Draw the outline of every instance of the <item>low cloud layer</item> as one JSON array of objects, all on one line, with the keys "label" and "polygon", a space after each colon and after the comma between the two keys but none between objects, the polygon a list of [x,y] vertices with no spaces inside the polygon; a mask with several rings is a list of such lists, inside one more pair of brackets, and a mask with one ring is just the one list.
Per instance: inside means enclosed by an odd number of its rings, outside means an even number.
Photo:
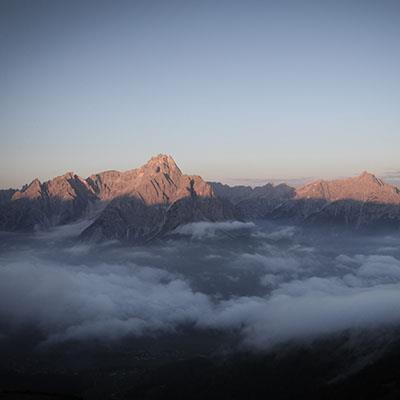
[{"label": "low cloud layer", "polygon": [[[145,248],[126,248],[114,243],[89,246],[67,240],[65,235],[54,235],[51,248],[42,236],[27,238],[16,236],[5,237],[0,250],[0,321],[6,336],[16,331],[33,328],[43,334],[43,343],[54,344],[67,341],[95,339],[106,341],[131,336],[159,335],[166,332],[173,333],[186,325],[202,331],[210,329],[237,333],[245,346],[263,350],[287,341],[310,339],[351,329],[369,329],[397,326],[400,322],[400,254],[393,250],[397,237],[362,238],[334,236],[325,238],[319,232],[304,233],[289,227],[275,227],[231,222],[221,224],[201,223],[182,226],[180,233],[197,238],[191,243],[173,239],[163,244]],[[225,235],[217,240],[212,240],[219,232],[241,231],[240,238]],[[391,248],[383,255],[383,248]]]},{"label": "low cloud layer", "polygon": [[0,271],[0,287],[1,299],[0,312],[3,320],[13,325],[22,327],[32,325],[46,333],[50,342],[72,339],[85,339],[93,337],[100,339],[115,339],[129,334],[140,335],[155,331],[173,331],[176,325],[199,319],[202,313],[210,311],[210,304],[207,296],[192,291],[186,282],[160,269],[130,265],[125,266],[106,264],[98,265],[95,269],[84,266],[76,266],[48,263],[34,259],[27,262],[14,262],[3,265]]},{"label": "low cloud layer", "polygon": [[175,230],[175,233],[191,236],[196,239],[208,238],[212,238],[219,234],[223,235],[225,234],[229,234],[234,231],[240,231],[247,230],[255,228],[255,224],[251,222],[230,221],[226,222],[200,222],[187,224],[179,227]]}]

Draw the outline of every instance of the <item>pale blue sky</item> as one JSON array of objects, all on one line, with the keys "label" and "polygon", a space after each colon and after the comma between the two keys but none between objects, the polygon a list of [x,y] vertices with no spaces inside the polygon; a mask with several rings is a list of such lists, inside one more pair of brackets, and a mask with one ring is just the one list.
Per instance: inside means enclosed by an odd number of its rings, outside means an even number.
[{"label": "pale blue sky", "polygon": [[0,0],[0,187],[19,186],[37,176],[42,180],[72,170],[85,177],[91,173],[107,169],[129,169],[140,165],[154,154],[170,153],[185,172],[200,174],[208,179],[247,178],[285,178],[307,176],[331,177],[355,174],[366,169],[376,173],[400,168],[400,1],[254,1],[118,1]]}]

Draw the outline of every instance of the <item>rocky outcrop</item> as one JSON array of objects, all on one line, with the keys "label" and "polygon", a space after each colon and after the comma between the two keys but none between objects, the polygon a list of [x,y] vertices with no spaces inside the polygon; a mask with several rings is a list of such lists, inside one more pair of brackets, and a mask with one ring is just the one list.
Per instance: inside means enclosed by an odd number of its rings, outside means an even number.
[{"label": "rocky outcrop", "polygon": [[235,205],[238,214],[247,219],[256,219],[265,218],[270,212],[283,203],[295,196],[295,190],[286,184],[273,185],[269,184],[253,188],[249,186],[236,186],[232,187],[218,183],[211,183],[212,186],[217,196],[228,200]]},{"label": "rocky outcrop", "polygon": [[183,198],[177,201],[167,209],[165,220],[160,233],[162,235],[173,231],[180,225],[195,222],[205,221],[214,222],[230,220],[237,220],[242,218],[233,205],[228,201],[214,196],[208,197],[193,195],[192,196]]},{"label": "rocky outcrop", "polygon": [[387,184],[372,174],[365,172],[357,177],[327,181],[321,180],[313,182],[297,189],[294,198],[282,204],[271,212],[268,217],[276,219],[288,219],[295,222],[319,223],[325,225],[344,225],[358,229],[372,227],[397,227],[400,222],[400,192],[397,187]]},{"label": "rocky outcrop", "polygon": [[[252,197],[254,192],[253,188],[249,186],[240,185],[236,186],[231,186],[217,182],[209,182],[216,196],[226,199],[235,204],[239,203],[240,201],[248,199]],[[260,186],[256,189],[261,188]]]},{"label": "rocky outcrop", "polygon": [[383,204],[400,204],[400,192],[398,188],[394,186],[385,183],[374,175],[364,171],[361,175],[353,178],[340,179],[329,181],[319,180],[299,188],[296,191],[296,199],[322,199],[331,202],[339,200],[353,200],[363,202],[371,202]]},{"label": "rocky outcrop", "polygon": [[37,179],[33,180],[29,185],[26,185],[20,190],[15,191],[9,200],[3,203],[0,207],[0,230],[15,231],[28,231],[46,228],[57,225],[68,223],[82,217],[90,211],[96,201],[96,197],[92,192],[85,180],[72,173],[68,173],[52,180],[42,183]]},{"label": "rocky outcrop", "polygon": [[16,191],[15,189],[8,189],[4,190],[0,190],[0,206],[9,202]]},{"label": "rocky outcrop", "polygon": [[[124,172],[114,171],[107,171],[96,174],[84,179],[70,172],[43,183],[36,179],[18,191],[1,191],[0,216],[0,230],[12,231],[42,229],[71,222],[88,214],[99,203],[106,207],[93,226],[84,233],[83,237],[89,238],[93,232],[93,238],[113,238],[134,240],[150,238],[160,231],[166,231],[166,211],[180,199],[191,198],[192,218],[213,220],[224,218],[220,201],[216,200],[211,186],[197,176],[184,175],[170,156],[161,154],[151,159],[142,167]],[[182,209],[183,221],[189,219],[186,205]],[[203,204],[202,198],[213,199]],[[174,224],[168,221],[168,226]]]},{"label": "rocky outcrop", "polygon": [[108,171],[93,175],[86,180],[98,198],[102,200],[111,200],[117,197],[126,196],[134,197],[142,199],[145,204],[168,204],[188,195],[188,189],[192,185],[197,194],[201,196],[209,197],[213,195],[212,188],[198,176],[183,175],[171,156],[161,154],[152,158],[143,166],[139,168],[124,172],[112,171]]},{"label": "rocky outcrop", "polygon": [[123,173],[109,172],[94,175],[87,180],[100,199],[113,199],[93,224],[84,231],[81,235],[83,239],[97,241],[109,239],[115,239],[134,243],[143,242],[165,235],[184,223],[199,221],[219,221],[235,218],[234,209],[232,205],[215,196],[211,186],[197,176],[184,175],[170,156],[160,155],[153,158],[141,168]]},{"label": "rocky outcrop", "polygon": [[181,223],[202,220],[216,221],[234,218],[233,207],[228,203],[216,198],[212,187],[198,176],[183,174],[171,156],[161,154],[152,158],[142,167],[124,172],[114,171],[107,171],[96,174],[84,179],[70,172],[43,183],[36,179],[18,191],[3,191],[1,195],[0,212],[0,230],[13,231],[43,229],[53,226],[68,223],[88,215],[98,204],[102,204],[104,209],[98,216],[90,227],[84,231],[81,237],[90,240],[116,239],[132,242],[146,241],[161,234],[165,234]]},{"label": "rocky outcrop", "polygon": [[[200,176],[183,174],[171,156],[161,154],[152,158],[142,167],[123,172],[115,171],[105,171],[84,179],[71,172],[42,183],[37,178],[20,190],[0,190],[0,230],[17,231],[30,231],[72,222],[80,218],[92,215],[93,223],[80,235],[83,239],[96,241],[114,239],[135,243],[144,242],[166,235],[182,224],[199,221],[221,221],[233,219],[244,219],[251,220],[263,218],[286,220],[296,223],[320,223],[326,225],[344,225],[358,228],[384,226],[398,227],[400,220],[400,190],[365,172],[358,177],[329,181],[319,180],[296,189],[283,184],[275,186],[271,184],[253,188],[246,186],[232,187],[218,183],[207,183]],[[96,215],[93,210],[100,210]]]},{"label": "rocky outcrop", "polygon": [[387,227],[398,228],[400,224],[400,192],[397,187],[387,184],[369,172],[364,172],[356,177],[329,181],[319,180],[295,189],[283,184],[276,186],[270,184],[254,188],[244,186],[232,187],[216,183],[212,183],[215,193],[235,204],[237,212],[244,218],[249,220],[262,218],[280,220],[284,220],[289,223],[308,224],[319,224],[325,226],[344,226],[357,229]]}]

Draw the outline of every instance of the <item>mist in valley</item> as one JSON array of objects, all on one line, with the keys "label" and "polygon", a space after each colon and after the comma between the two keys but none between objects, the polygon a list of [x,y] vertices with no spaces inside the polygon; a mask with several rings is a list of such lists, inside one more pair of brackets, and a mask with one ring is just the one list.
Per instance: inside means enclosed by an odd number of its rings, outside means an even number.
[{"label": "mist in valley", "polygon": [[[309,227],[290,226],[261,221],[246,223],[235,221],[217,223],[199,222],[179,227],[165,239],[142,246],[127,246],[113,241],[97,244],[78,241],[78,234],[88,222],[81,222],[31,234],[1,233],[0,250],[0,309],[2,369],[18,368],[19,373],[30,374],[38,369],[46,374],[56,371],[86,371],[98,368],[148,368],[148,363],[162,365],[197,358],[215,360],[239,357],[268,357],[272,354],[290,356],[304,350],[340,359],[346,354],[347,368],[333,371],[331,379],[337,378],[336,374],[348,374],[383,356],[396,340],[396,334],[400,320],[400,251],[398,247],[399,235],[367,235]],[[231,361],[236,366],[241,362]]]},{"label": "mist in valley", "polygon": [[372,330],[396,326],[400,319],[400,253],[397,235],[384,236],[341,234],[310,228],[275,225],[266,222],[244,223],[234,221],[219,223],[199,222],[178,228],[167,240],[141,247],[127,247],[113,241],[100,244],[81,243],[75,238],[81,224],[60,227],[49,232],[27,235],[2,233],[0,266],[0,313],[3,341],[12,340],[13,333],[33,328],[40,336],[37,346],[46,347],[70,341],[113,341],[128,337],[160,336],[165,333],[182,335],[181,328],[189,327],[200,332],[210,330],[234,333],[239,338],[238,349],[244,348],[265,351],[276,345],[295,340],[311,340],[323,335],[330,335],[351,329]]}]

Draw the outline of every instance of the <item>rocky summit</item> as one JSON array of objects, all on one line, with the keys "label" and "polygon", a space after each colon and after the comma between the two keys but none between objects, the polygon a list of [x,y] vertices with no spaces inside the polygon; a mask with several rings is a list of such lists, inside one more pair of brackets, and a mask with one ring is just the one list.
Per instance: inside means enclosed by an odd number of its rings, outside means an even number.
[{"label": "rocky summit", "polygon": [[283,220],[297,224],[344,225],[355,229],[387,226],[397,229],[400,222],[400,190],[367,172],[356,177],[329,181],[319,180],[295,189],[285,184],[275,186],[271,184],[257,187],[239,186],[233,187],[214,182],[205,182],[200,176],[183,174],[171,156],[161,154],[151,158],[144,166],[126,171],[107,171],[94,174],[85,179],[71,172],[42,183],[37,178],[19,190],[12,189],[0,191],[0,230],[11,231],[28,231],[41,230],[87,218],[89,226],[80,234],[81,239],[89,241],[117,240],[133,243],[146,242],[173,232],[179,225],[200,221],[251,220],[262,219]]},{"label": "rocky summit", "polygon": [[0,229],[8,231],[28,231],[47,228],[72,222],[87,215],[93,207],[96,201],[96,197],[85,180],[70,172],[62,176],[57,177],[52,180],[42,183],[37,179],[33,180],[29,185],[26,185],[20,190],[13,191],[12,195],[5,201],[0,204]]},{"label": "rocky summit", "polygon": [[356,177],[329,181],[319,180],[296,189],[295,194],[292,199],[284,202],[270,213],[269,217],[276,219],[288,219],[296,222],[319,223],[326,225],[345,225],[355,228],[365,228],[386,227],[397,228],[400,221],[400,192],[397,187],[387,184],[372,174],[365,172]]},{"label": "rocky summit", "polygon": [[124,172],[114,171],[107,171],[96,174],[84,179],[71,172],[42,183],[37,178],[20,190],[1,191],[0,214],[0,229],[8,231],[31,231],[69,223],[88,216],[93,219],[93,223],[80,236],[86,240],[102,240],[115,239],[131,242],[146,241],[175,229],[179,224],[197,221],[215,221],[235,219],[234,208],[230,203],[215,196],[212,187],[199,176],[183,174],[171,156],[161,154],[152,158],[142,167]]},{"label": "rocky summit", "polygon": [[221,221],[235,218],[234,208],[230,203],[216,197],[211,186],[199,176],[192,176],[183,174],[170,155],[158,155],[143,166],[137,169],[121,173],[113,171],[94,175],[87,180],[99,198],[105,200],[112,199],[93,224],[82,233],[81,237],[86,240],[101,241],[107,239],[115,239],[130,242],[139,242],[148,241],[172,231],[181,224],[199,221]]},{"label": "rocky summit", "polygon": [[322,199],[327,201],[350,200],[365,202],[373,202],[383,204],[400,204],[400,192],[397,187],[387,184],[372,174],[364,171],[362,174],[356,177],[329,181],[319,180],[301,187],[296,190],[296,198],[301,199]]}]

